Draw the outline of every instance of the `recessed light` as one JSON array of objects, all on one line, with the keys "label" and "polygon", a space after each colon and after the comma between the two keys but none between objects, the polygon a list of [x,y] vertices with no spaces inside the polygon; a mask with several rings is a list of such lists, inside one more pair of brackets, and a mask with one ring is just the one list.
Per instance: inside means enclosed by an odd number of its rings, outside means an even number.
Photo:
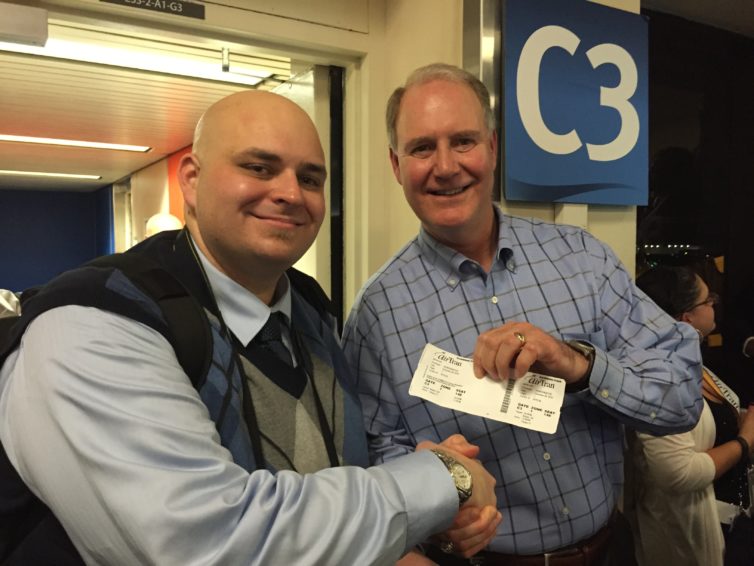
[{"label": "recessed light", "polygon": [[88,148],[116,150],[136,152],[148,152],[152,147],[122,144],[118,144],[88,141],[36,137],[0,134],[0,141],[24,143],[30,143],[67,146]]},{"label": "recessed light", "polygon": [[96,175],[74,174],[51,172],[38,172],[30,171],[8,170],[0,170],[0,176],[14,176],[37,177],[43,177],[64,178],[71,179],[94,180],[98,180],[103,177]]}]

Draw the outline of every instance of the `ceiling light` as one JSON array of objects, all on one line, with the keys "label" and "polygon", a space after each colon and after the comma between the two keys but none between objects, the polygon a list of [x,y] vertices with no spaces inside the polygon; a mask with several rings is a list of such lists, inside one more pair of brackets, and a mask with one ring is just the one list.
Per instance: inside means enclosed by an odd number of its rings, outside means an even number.
[{"label": "ceiling light", "polygon": [[47,172],[20,171],[12,170],[0,170],[0,176],[13,176],[36,177],[49,177],[70,179],[93,180],[98,180],[103,177],[96,175],[74,174]]},{"label": "ceiling light", "polygon": [[44,47],[17,44],[0,41],[0,50],[134,69],[251,86],[255,86],[274,75],[274,71],[243,60],[253,61],[257,58],[237,56],[238,62],[234,62],[234,71],[224,70],[221,49],[202,49],[186,47],[178,48],[170,44],[160,44],[135,38],[123,39],[116,35],[101,33],[80,29],[73,29],[50,24],[50,35]]},{"label": "ceiling light", "polygon": [[0,141],[43,144],[68,146],[99,149],[104,149],[137,152],[148,152],[151,148],[147,146],[142,146],[97,142],[36,137],[0,134]]}]

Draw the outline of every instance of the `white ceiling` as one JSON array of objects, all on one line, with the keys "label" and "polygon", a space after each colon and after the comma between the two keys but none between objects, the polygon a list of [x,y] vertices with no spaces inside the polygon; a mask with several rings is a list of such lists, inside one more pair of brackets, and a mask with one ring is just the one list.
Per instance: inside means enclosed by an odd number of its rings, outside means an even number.
[{"label": "white ceiling", "polygon": [[[0,170],[24,170],[99,175],[101,180],[70,180],[0,175],[0,189],[18,189],[90,191],[113,183],[189,145],[192,139],[194,126],[203,111],[215,101],[233,92],[253,87],[101,64],[95,64],[0,50],[0,134],[93,141],[146,146],[153,148],[145,153],[32,144],[0,141]],[[109,45],[121,43],[146,53],[177,52],[200,61],[215,56],[218,70],[222,67],[221,48],[197,43],[163,42],[109,33],[95,32],[107,37],[108,44],[94,44],[90,49],[104,49]],[[290,77],[290,60],[283,57],[254,54],[251,47],[244,46],[245,54],[235,53],[231,64],[239,68],[249,62],[267,65],[274,74],[256,88],[270,89]],[[73,33],[70,27],[50,23],[50,36]],[[84,29],[76,32],[90,39],[94,32]]]},{"label": "white ceiling", "polygon": [[201,112],[218,99],[240,88],[236,86],[82,63],[67,62],[32,56],[0,52],[0,73],[3,78],[0,87],[0,130],[8,134],[150,146],[152,151],[142,153],[8,142],[0,142],[0,169],[43,171],[101,175],[103,179],[96,181],[46,180],[42,182],[38,178],[0,177],[0,187],[76,190],[91,190],[114,182],[190,144],[194,125]]},{"label": "white ceiling", "polygon": [[[59,190],[92,190],[116,182],[190,144],[194,125],[203,110],[216,100],[234,91],[248,87],[148,72],[130,70],[120,67],[66,61],[44,57],[0,51],[0,133],[97,141],[151,146],[152,150],[144,154],[105,150],[77,149],[54,146],[0,142],[0,169],[26,169],[101,175],[100,181],[79,181],[47,180],[0,176],[0,188]],[[673,14],[754,37],[754,0],[643,0],[642,7]],[[170,43],[170,49],[176,50],[176,43]]]}]

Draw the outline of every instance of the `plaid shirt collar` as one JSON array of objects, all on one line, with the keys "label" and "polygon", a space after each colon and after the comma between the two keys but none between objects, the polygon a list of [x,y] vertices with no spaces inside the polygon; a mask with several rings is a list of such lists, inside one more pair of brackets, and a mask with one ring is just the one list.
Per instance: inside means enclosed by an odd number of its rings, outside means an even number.
[{"label": "plaid shirt collar", "polygon": [[[481,266],[475,261],[468,258],[459,252],[439,242],[422,227],[417,238],[417,243],[422,253],[433,267],[442,273],[449,286],[454,287],[462,280],[478,275],[486,276]],[[506,216],[497,205],[493,204],[498,227],[498,241],[496,255],[496,262],[502,268],[515,272],[516,264],[513,248],[515,244],[511,236],[511,226],[510,217]],[[496,269],[494,263],[492,269]]]}]

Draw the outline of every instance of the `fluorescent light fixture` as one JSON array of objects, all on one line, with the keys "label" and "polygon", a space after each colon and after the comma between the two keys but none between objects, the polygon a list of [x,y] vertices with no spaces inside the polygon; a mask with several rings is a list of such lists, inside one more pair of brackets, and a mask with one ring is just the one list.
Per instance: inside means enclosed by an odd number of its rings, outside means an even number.
[{"label": "fluorescent light fixture", "polygon": [[26,143],[69,146],[87,148],[116,150],[136,152],[148,152],[151,148],[147,146],[141,146],[98,142],[36,137],[0,134],[0,141]]},{"label": "fluorescent light fixture", "polygon": [[103,177],[96,175],[74,174],[51,172],[38,172],[28,171],[6,170],[0,170],[0,176],[11,176],[34,177],[46,177],[70,179],[89,180],[98,180]]},{"label": "fluorescent light fixture", "polygon": [[137,46],[123,46],[77,42],[72,40],[49,37],[44,47],[38,47],[4,42],[0,42],[0,50],[93,63],[202,79],[254,86],[273,75],[270,71],[251,68],[234,72],[223,71],[220,49],[214,52],[211,57],[198,57],[175,52],[151,50],[139,50]]}]

